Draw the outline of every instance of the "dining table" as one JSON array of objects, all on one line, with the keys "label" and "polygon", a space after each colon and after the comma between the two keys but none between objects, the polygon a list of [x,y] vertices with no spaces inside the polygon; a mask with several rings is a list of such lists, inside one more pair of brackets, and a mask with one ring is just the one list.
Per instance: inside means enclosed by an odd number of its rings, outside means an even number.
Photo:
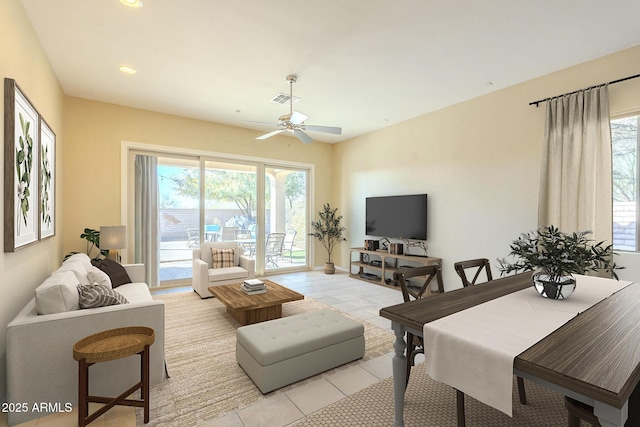
[{"label": "dining table", "polygon": [[[427,370],[431,376],[509,414],[512,382],[510,378],[514,374],[592,406],[603,427],[624,427],[628,414],[628,400],[640,380],[640,284],[598,277],[576,276],[576,292],[566,300],[551,300],[538,295],[532,285],[531,272],[526,272],[384,308],[380,310],[380,315],[390,320],[395,334],[393,363],[394,405],[394,426],[403,426],[406,361],[405,351],[406,347],[405,336],[407,332],[423,337]],[[489,395],[474,396],[474,386],[463,382],[470,372],[490,371],[493,361],[505,357],[490,352],[495,345],[510,347],[506,365],[508,380],[507,390],[501,390],[502,385],[493,385],[497,394],[508,395],[509,403],[501,408],[500,400],[494,402],[491,387],[487,387]],[[447,355],[451,348],[458,352],[463,348],[461,375],[447,373],[446,365],[458,360]],[[492,318],[497,331],[490,331],[489,336],[467,343],[468,336],[479,335],[473,328],[489,326]],[[531,329],[531,337],[512,346],[512,341],[521,341],[520,332]],[[442,365],[444,374],[439,376]]]}]

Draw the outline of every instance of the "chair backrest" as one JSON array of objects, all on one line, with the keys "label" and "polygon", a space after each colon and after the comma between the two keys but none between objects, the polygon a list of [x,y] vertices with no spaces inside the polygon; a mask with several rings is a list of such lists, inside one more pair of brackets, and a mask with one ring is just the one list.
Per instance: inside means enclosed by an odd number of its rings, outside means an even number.
[{"label": "chair backrest", "polygon": [[289,230],[288,232],[287,230],[284,240],[284,247],[289,250],[291,250],[293,246],[297,234],[297,230]]},{"label": "chair backrest", "polygon": [[235,240],[236,238],[236,232],[238,229],[238,227],[230,227],[232,226],[226,227],[226,226],[222,228],[222,232],[221,236],[222,240]]},{"label": "chair backrest", "polygon": [[[485,270],[487,281],[493,280],[489,260],[485,258],[478,259],[456,262],[454,265],[455,270],[462,280],[463,287],[471,286],[476,284],[481,273]],[[466,271],[467,269],[472,270],[468,273],[475,271],[472,280],[469,280]]]},{"label": "chair backrest", "polygon": [[235,231],[235,239],[238,240],[246,239],[250,239],[252,238],[250,230],[246,229],[239,229]]},{"label": "chair backrest", "polygon": [[282,250],[283,245],[285,236],[285,233],[270,233],[267,238],[265,246],[265,250],[267,254],[275,254],[275,253],[279,254]]},{"label": "chair backrest", "polygon": [[[428,289],[430,292],[433,279],[436,278],[438,285],[438,293],[443,293],[444,289],[440,265],[436,264],[434,265],[416,267],[406,267],[398,269],[394,273],[394,278],[400,285],[402,290],[404,301],[408,302],[412,299],[419,299],[426,295],[425,293],[429,294]],[[407,279],[417,277],[419,276],[426,276],[425,282],[420,286],[414,286],[409,284]]]}]

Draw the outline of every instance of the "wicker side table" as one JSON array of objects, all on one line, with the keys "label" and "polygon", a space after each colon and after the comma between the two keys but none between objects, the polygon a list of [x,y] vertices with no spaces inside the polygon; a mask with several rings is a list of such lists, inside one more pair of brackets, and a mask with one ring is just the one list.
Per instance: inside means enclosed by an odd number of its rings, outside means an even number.
[{"label": "wicker side table", "polygon": [[[155,334],[152,328],[137,326],[108,330],[85,337],[76,343],[73,348],[73,358],[79,362],[78,415],[78,426],[83,427],[97,418],[116,405],[134,406],[144,408],[144,423],[148,423],[149,419],[149,348],[155,339]],[[94,364],[124,358],[138,353],[141,357],[141,381],[137,383],[117,397],[113,398],[89,395],[89,367]],[[89,402],[104,403],[104,406],[92,414],[88,414]],[[141,391],[141,399],[137,400],[125,398],[140,388]]]}]

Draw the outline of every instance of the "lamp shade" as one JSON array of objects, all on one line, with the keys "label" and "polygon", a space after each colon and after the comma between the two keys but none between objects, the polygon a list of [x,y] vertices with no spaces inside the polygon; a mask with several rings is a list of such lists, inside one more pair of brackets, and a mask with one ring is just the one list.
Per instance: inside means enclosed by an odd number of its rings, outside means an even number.
[{"label": "lamp shade", "polygon": [[100,249],[106,250],[115,249],[122,249],[126,248],[126,226],[100,226]]}]

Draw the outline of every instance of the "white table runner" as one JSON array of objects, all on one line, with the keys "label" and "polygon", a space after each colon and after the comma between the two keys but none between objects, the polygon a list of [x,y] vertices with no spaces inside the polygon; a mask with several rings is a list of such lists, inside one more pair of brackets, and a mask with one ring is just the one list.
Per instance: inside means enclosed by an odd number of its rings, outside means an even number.
[{"label": "white table runner", "polygon": [[542,297],[532,287],[496,299],[424,325],[425,361],[427,371],[434,380],[447,384],[484,403],[512,416],[513,361],[516,356],[554,331],[581,312],[633,282],[576,275],[577,285],[575,292],[566,300],[553,300]]}]

